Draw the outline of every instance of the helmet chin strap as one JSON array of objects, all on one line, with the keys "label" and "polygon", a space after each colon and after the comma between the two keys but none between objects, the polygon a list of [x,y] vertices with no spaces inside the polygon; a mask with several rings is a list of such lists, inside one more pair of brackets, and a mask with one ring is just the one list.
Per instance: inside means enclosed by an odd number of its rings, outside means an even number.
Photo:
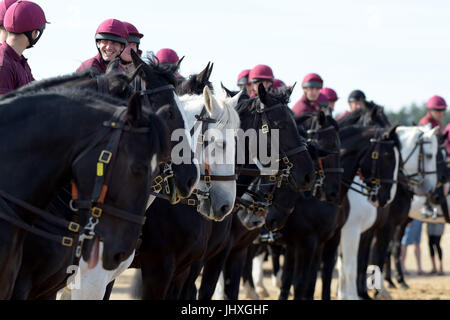
[{"label": "helmet chin strap", "polygon": [[27,49],[34,47],[34,46],[38,41],[41,37],[45,28],[45,25],[44,25],[38,29],[34,29],[38,31],[38,34],[36,38],[34,39],[32,35],[34,30],[32,31],[30,31],[24,32],[25,36],[27,37],[29,41],[29,47],[28,45]]}]

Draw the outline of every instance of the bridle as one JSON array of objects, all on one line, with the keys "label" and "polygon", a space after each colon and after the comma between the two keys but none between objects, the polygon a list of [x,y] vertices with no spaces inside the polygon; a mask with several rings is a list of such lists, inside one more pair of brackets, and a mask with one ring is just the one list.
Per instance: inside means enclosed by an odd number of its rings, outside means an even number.
[{"label": "bridle", "polygon": [[[424,141],[423,137],[424,133],[422,131],[417,140],[413,149],[412,150],[403,162],[402,169],[404,166],[413,155],[417,148],[419,148],[418,163],[418,172],[411,174],[403,174],[406,181],[407,185],[420,186],[424,180],[426,175],[437,174],[437,170],[435,171],[425,171],[424,144],[431,144],[431,141]],[[418,177],[421,179],[419,181],[415,180],[414,177]],[[406,171],[405,169],[402,170]]]},{"label": "bridle", "polygon": [[[341,175],[344,173],[344,168],[340,167],[328,167],[324,168],[323,161],[325,157],[318,157],[318,160],[316,164],[318,168],[316,166],[316,180],[315,184],[313,188],[313,196],[315,197],[318,191],[323,188],[326,176],[326,173],[333,173]],[[312,142],[318,144],[320,139],[320,134],[333,130],[335,130],[335,126],[331,125],[325,128],[311,129],[307,131],[309,137],[307,142]],[[329,152],[331,156],[332,155],[337,155],[338,158],[340,154],[339,150],[340,148],[340,142],[337,149],[338,150]]]},{"label": "bridle", "polygon": [[[359,163],[363,163],[370,155],[371,163],[370,177],[364,177],[360,168],[359,175],[360,179],[365,183],[361,184],[354,181],[343,180],[342,184],[352,190],[365,196],[373,200],[377,198],[382,183],[391,184],[398,183],[398,181],[391,179],[382,179],[377,176],[377,171],[379,171],[379,165],[377,165],[380,158],[380,151],[381,145],[393,145],[396,143],[391,140],[381,140],[381,130],[377,130],[376,138],[370,138],[371,147],[366,151],[364,155],[361,159]],[[356,185],[367,191],[365,192],[356,188],[352,187],[352,183]]]},{"label": "bridle", "polygon": [[[145,221],[145,215],[143,217],[131,214],[126,211],[104,203],[112,177],[113,172],[117,157],[119,144],[123,132],[129,132],[139,134],[145,134],[150,131],[150,127],[141,127],[135,128],[130,126],[122,119],[126,112],[126,108],[120,106],[115,112],[111,120],[103,122],[102,127],[106,128],[102,134],[97,135],[84,151],[78,155],[72,164],[72,168],[94,148],[110,134],[110,136],[105,148],[101,151],[96,164],[96,173],[94,186],[91,196],[89,200],[83,200],[79,199],[79,193],[76,183],[72,180],[72,199],[69,205],[71,210],[75,211],[83,210],[90,211],[91,215],[89,221],[79,236],[76,252],[76,256],[80,258],[81,252],[81,248],[84,240],[93,238],[95,234],[94,230],[101,217],[104,213],[126,221],[133,224],[144,225]],[[9,214],[6,214],[0,211],[0,217],[14,225],[29,232],[49,240],[55,241],[67,247],[72,247],[74,240],[79,232],[81,226],[74,221],[69,221],[55,216],[47,212],[29,204],[3,191],[0,191],[0,203]],[[50,233],[25,222],[25,221],[16,215],[6,201],[11,202],[48,221],[54,224],[65,228],[71,232],[71,236],[62,236]]]}]

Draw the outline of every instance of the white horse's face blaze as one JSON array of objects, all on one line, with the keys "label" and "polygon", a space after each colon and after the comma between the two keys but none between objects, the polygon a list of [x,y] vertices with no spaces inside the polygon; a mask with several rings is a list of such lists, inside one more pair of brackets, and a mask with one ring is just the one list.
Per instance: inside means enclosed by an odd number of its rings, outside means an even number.
[{"label": "white horse's face blaze", "polygon": [[[412,178],[419,184],[413,187],[414,194],[425,195],[433,191],[437,184],[437,176],[436,172],[437,168],[436,159],[438,148],[438,140],[436,134],[438,128],[431,129],[429,126],[417,127],[398,127],[396,131],[402,144],[402,148],[401,152],[403,161],[403,168],[408,175],[416,175]],[[420,147],[415,147],[420,138],[424,141],[423,148],[423,171],[426,173],[422,176],[419,171],[419,163]]]},{"label": "white horse's face blaze", "polygon": [[[203,176],[207,173],[211,176],[233,176],[235,173],[236,132],[240,125],[239,117],[237,113],[234,109],[239,99],[239,95],[227,101],[220,101],[213,96],[208,87],[205,87],[203,96],[183,96],[179,99],[184,103],[190,128],[194,127],[196,120],[195,115],[199,115],[204,107],[206,108],[208,117],[218,121],[215,123],[210,123],[204,122],[195,130],[192,141],[194,146],[198,146],[198,139],[201,132],[202,126],[207,126],[204,139],[207,143],[202,144],[197,150],[196,156],[199,160],[200,164],[200,170]],[[199,196],[200,203],[198,207],[199,213],[212,220],[221,221],[233,210],[236,193],[236,181],[215,181],[212,179],[208,184],[202,179],[197,186],[200,191],[209,193],[209,197]]]}]

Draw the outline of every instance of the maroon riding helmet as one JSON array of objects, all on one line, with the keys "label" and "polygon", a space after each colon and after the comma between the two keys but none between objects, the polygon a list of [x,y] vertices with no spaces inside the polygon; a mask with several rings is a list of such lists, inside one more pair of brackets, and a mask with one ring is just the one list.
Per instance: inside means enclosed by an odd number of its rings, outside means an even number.
[{"label": "maroon riding helmet", "polygon": [[[4,27],[6,31],[18,34],[24,34],[28,39],[30,44],[27,48],[33,47],[38,41],[42,35],[47,23],[49,23],[46,19],[45,14],[41,7],[34,2],[19,0],[11,5],[6,11],[4,18]],[[38,30],[39,33],[35,40],[32,35],[33,30]]]}]

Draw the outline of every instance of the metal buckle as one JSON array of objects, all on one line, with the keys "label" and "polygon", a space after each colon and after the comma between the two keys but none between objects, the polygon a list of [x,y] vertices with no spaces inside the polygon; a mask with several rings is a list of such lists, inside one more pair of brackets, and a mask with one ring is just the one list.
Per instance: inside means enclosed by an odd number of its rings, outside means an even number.
[{"label": "metal buckle", "polygon": [[288,157],[287,156],[282,159],[285,164],[288,165],[290,162]]},{"label": "metal buckle", "polygon": [[204,144],[204,135],[201,133],[199,133],[197,141],[197,144],[202,144],[200,145]]},{"label": "metal buckle", "polygon": [[196,206],[196,200],[194,199],[188,199],[188,203],[186,203],[190,206]]},{"label": "metal buckle", "polygon": [[154,179],[154,183],[157,185],[161,184],[164,180],[162,177],[163,176],[158,175],[160,176],[158,176]]},{"label": "metal buckle", "polygon": [[380,185],[381,183],[380,179],[375,178],[373,179],[372,179],[371,183],[375,185]]},{"label": "metal buckle", "polygon": [[93,217],[98,219],[99,218],[101,217],[102,213],[102,209],[97,207],[93,207],[91,210],[91,213]]},{"label": "metal buckle", "polygon": [[325,175],[324,170],[318,170],[317,173],[320,177],[324,177]]},{"label": "metal buckle", "polygon": [[81,226],[77,223],[72,221],[69,224],[68,229],[72,232],[78,232],[80,227]]},{"label": "metal buckle", "polygon": [[379,153],[377,152],[373,152],[372,155],[372,159],[376,160],[379,159]]},{"label": "metal buckle", "polygon": [[266,124],[262,126],[262,131],[265,135],[266,134],[269,132],[269,126]]},{"label": "metal buckle", "polygon": [[211,182],[211,176],[204,176],[204,181],[206,184],[210,184]]},{"label": "metal buckle", "polygon": [[277,181],[277,177],[275,176],[270,176],[269,180],[272,182],[276,182]]},{"label": "metal buckle", "polygon": [[73,239],[68,237],[63,237],[61,244],[64,246],[69,247],[71,247],[73,244]]},{"label": "metal buckle", "polygon": [[101,153],[101,154],[98,160],[100,162],[107,164],[110,162],[112,155],[112,153],[110,151],[104,150]]},{"label": "metal buckle", "polygon": [[160,184],[156,184],[158,185],[155,185],[151,187],[153,191],[153,192],[158,193],[162,190],[162,185]]},{"label": "metal buckle", "polygon": [[265,195],[264,199],[268,201],[274,200],[273,199],[273,194],[267,194],[269,195]]}]

